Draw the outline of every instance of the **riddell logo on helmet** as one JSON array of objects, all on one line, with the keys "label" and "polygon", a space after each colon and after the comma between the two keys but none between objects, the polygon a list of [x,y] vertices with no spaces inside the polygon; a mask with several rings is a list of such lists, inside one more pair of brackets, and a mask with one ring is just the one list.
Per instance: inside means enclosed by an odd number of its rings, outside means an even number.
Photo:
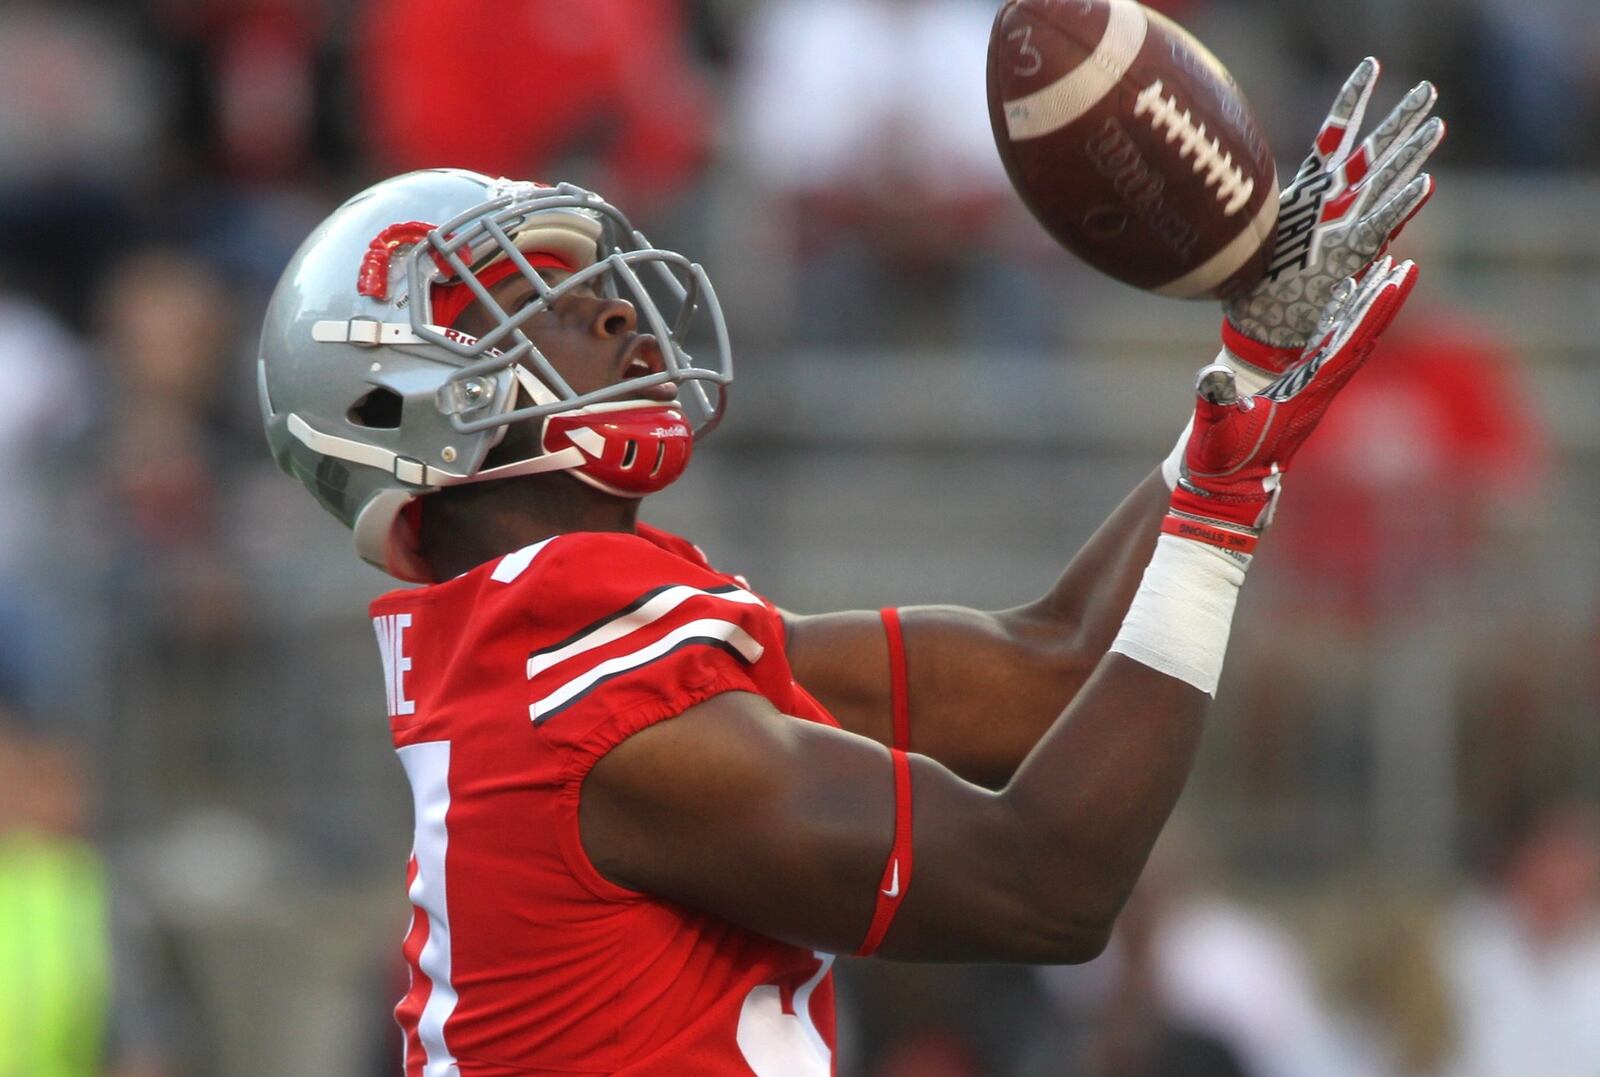
[{"label": "riddell logo on helmet", "polygon": [[669,427],[659,427],[650,431],[650,436],[659,438],[672,437],[682,437],[689,436],[690,431],[686,425],[680,424]]},{"label": "riddell logo on helmet", "polygon": [[[438,331],[448,341],[470,347],[477,346],[480,341],[478,337],[463,333],[451,328],[443,328]],[[500,357],[503,353],[499,348],[487,348],[484,352],[485,356]]]}]

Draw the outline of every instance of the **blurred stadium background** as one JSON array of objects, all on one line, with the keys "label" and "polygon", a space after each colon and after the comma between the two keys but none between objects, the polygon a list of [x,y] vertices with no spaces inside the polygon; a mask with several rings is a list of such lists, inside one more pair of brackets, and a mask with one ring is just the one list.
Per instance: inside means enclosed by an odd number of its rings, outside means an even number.
[{"label": "blurred stadium background", "polygon": [[[1214,353],[1217,310],[1151,298],[1100,279],[1045,242],[1009,194],[986,129],[981,63],[994,0],[56,0],[0,10],[0,596],[0,1076],[392,1074],[410,806],[389,746],[366,604],[388,581],[355,561],[346,535],[267,459],[253,397],[254,345],[264,298],[298,240],[336,203],[377,177],[441,163],[598,187],[658,241],[704,261],[731,315],[739,373],[731,417],[683,482],[646,511],[796,610],[940,601],[1004,607],[1043,589],[1104,514],[1164,455],[1186,410],[1189,374]],[[1349,67],[1370,51],[1387,63],[1375,113],[1421,76],[1436,80],[1453,130],[1439,161],[1440,194],[1402,241],[1425,271],[1413,308],[1307,454],[1242,604],[1228,669],[1198,772],[1108,955],[1076,970],[851,965],[842,970],[843,1075],[1464,1075],[1542,1077],[1600,1073],[1600,673],[1600,252],[1600,8],[1588,0],[1349,0],[1343,4],[1164,0],[1239,77],[1289,171]]]}]

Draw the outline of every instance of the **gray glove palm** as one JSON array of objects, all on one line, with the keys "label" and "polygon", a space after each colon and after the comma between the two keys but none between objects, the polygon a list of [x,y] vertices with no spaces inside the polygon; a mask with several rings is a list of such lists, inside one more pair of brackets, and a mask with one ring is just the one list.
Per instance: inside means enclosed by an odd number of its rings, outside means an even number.
[{"label": "gray glove palm", "polygon": [[1433,177],[1420,171],[1445,135],[1444,120],[1429,115],[1438,97],[1434,86],[1425,80],[1410,91],[1358,148],[1355,141],[1380,71],[1378,60],[1368,57],[1359,65],[1342,88],[1307,157],[1292,182],[1282,193],[1269,275],[1251,291],[1225,304],[1228,327],[1257,343],[1298,353],[1309,343],[1339,281],[1362,275],[1433,193]]}]

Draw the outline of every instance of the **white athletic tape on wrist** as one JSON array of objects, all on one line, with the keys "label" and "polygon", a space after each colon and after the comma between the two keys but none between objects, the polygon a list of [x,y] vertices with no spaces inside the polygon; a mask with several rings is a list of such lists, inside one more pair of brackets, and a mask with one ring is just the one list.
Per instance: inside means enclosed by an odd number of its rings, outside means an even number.
[{"label": "white athletic tape on wrist", "polygon": [[1111,650],[1185,682],[1215,697],[1239,591],[1248,564],[1215,547],[1165,534],[1158,538],[1157,546]]}]

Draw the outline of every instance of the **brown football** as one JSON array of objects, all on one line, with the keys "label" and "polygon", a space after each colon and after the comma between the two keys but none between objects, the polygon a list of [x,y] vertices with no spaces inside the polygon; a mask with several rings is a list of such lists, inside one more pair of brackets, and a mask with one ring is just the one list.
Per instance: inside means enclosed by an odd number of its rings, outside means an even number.
[{"label": "brown football", "polygon": [[1057,241],[1102,272],[1136,287],[1179,298],[1229,297],[1264,277],[1279,206],[1274,157],[1244,96],[1227,70],[1202,44],[1171,20],[1131,0],[1006,0],[995,18],[988,47],[987,82],[989,109],[996,143],[1013,185],[1034,216]]}]

